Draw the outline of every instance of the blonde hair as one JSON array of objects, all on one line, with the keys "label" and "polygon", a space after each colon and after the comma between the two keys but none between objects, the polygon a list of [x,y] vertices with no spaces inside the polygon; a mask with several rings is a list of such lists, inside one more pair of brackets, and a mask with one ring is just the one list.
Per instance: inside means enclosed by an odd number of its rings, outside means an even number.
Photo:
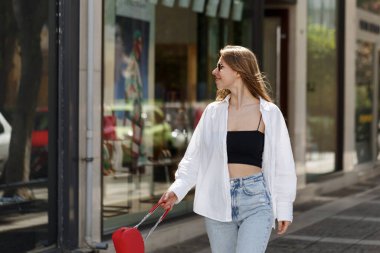
[{"label": "blonde hair", "polygon": [[[220,56],[227,64],[231,69],[239,73],[241,77],[243,82],[253,96],[258,99],[261,97],[267,101],[271,102],[272,100],[269,95],[266,83],[264,80],[264,75],[260,71],[257,61],[256,57],[253,52],[248,49],[244,47],[240,46],[227,45],[227,46],[220,50]],[[231,93],[229,89],[221,89],[217,91],[217,95],[216,100],[219,101],[223,100],[228,95]]]}]

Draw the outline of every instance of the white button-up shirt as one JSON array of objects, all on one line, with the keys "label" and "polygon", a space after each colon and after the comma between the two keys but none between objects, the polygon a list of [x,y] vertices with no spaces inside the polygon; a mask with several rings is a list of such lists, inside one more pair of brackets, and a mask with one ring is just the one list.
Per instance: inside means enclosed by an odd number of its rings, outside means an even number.
[{"label": "white button-up shirt", "polygon": [[[206,108],[196,128],[183,158],[179,164],[174,183],[170,186],[169,191],[173,191],[178,197],[177,203],[181,201],[192,187],[195,185],[194,212],[203,216],[216,220],[224,222],[232,221],[230,186],[230,181],[227,160],[227,149],[226,144],[229,95],[222,101],[211,102]],[[292,221],[293,215],[293,204],[296,193],[296,179],[295,166],[288,131],[282,114],[277,105],[260,98],[260,109],[265,127],[265,139],[262,168],[268,189],[271,194],[274,216],[278,220]]]}]

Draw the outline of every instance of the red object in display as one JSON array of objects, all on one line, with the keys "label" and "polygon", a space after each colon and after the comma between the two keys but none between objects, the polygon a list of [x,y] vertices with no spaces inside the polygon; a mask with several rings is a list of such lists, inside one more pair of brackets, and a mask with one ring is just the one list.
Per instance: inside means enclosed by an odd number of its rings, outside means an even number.
[{"label": "red object in display", "polygon": [[44,147],[48,145],[48,132],[47,130],[39,131],[33,130],[35,131],[32,131],[31,143],[32,147]]},{"label": "red object in display", "polygon": [[[116,253],[144,253],[145,249],[144,244],[144,240],[139,230],[138,231],[138,226],[142,224],[157,208],[160,204],[155,204],[151,209],[147,215],[140,221],[140,223],[133,227],[122,227],[118,229],[112,234],[112,238],[114,246]],[[161,216],[154,226],[149,232],[145,238],[146,241],[150,235],[155,229],[158,225],[166,216],[170,210],[166,210]]]},{"label": "red object in display", "polygon": [[40,107],[36,109],[36,111],[33,129],[31,135],[31,144],[33,148],[46,147],[48,146],[48,123],[49,125],[48,118],[48,108],[46,107]]},{"label": "red object in display", "polygon": [[106,140],[116,140],[116,129],[115,131],[116,123],[116,117],[114,116],[104,116],[103,119],[103,138]]}]

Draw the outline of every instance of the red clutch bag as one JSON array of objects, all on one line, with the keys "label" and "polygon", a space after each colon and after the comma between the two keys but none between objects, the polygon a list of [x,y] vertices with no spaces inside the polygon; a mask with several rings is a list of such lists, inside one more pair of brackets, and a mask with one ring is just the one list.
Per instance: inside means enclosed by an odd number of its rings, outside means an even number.
[{"label": "red clutch bag", "polygon": [[[117,253],[144,253],[145,248],[144,245],[144,240],[141,233],[138,228],[148,217],[152,215],[159,205],[160,204],[156,204],[156,205],[152,207],[148,214],[134,227],[122,227],[118,229],[112,234],[112,238],[116,252]],[[170,210],[166,210],[159,219],[146,236],[145,241],[147,240],[150,235],[162,221],[166,216]]]}]

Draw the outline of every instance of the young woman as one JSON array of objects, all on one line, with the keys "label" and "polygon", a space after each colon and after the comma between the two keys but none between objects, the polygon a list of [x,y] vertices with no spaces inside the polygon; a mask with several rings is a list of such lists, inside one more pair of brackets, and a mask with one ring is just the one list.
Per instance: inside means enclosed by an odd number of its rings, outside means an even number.
[{"label": "young woman", "polygon": [[188,191],[195,185],[194,212],[205,217],[206,229],[213,253],[254,253],[265,252],[272,228],[277,220],[278,234],[285,233],[293,218],[293,204],[296,193],[296,175],[292,151],[287,128],[282,114],[277,106],[272,103],[267,93],[262,75],[259,69],[255,55],[249,49],[239,46],[227,46],[220,50],[220,57],[216,68],[212,71],[218,90],[216,101],[207,106],[195,130],[185,154],[176,173],[176,180],[162,197],[159,202],[163,208],[170,209],[184,198]]}]

